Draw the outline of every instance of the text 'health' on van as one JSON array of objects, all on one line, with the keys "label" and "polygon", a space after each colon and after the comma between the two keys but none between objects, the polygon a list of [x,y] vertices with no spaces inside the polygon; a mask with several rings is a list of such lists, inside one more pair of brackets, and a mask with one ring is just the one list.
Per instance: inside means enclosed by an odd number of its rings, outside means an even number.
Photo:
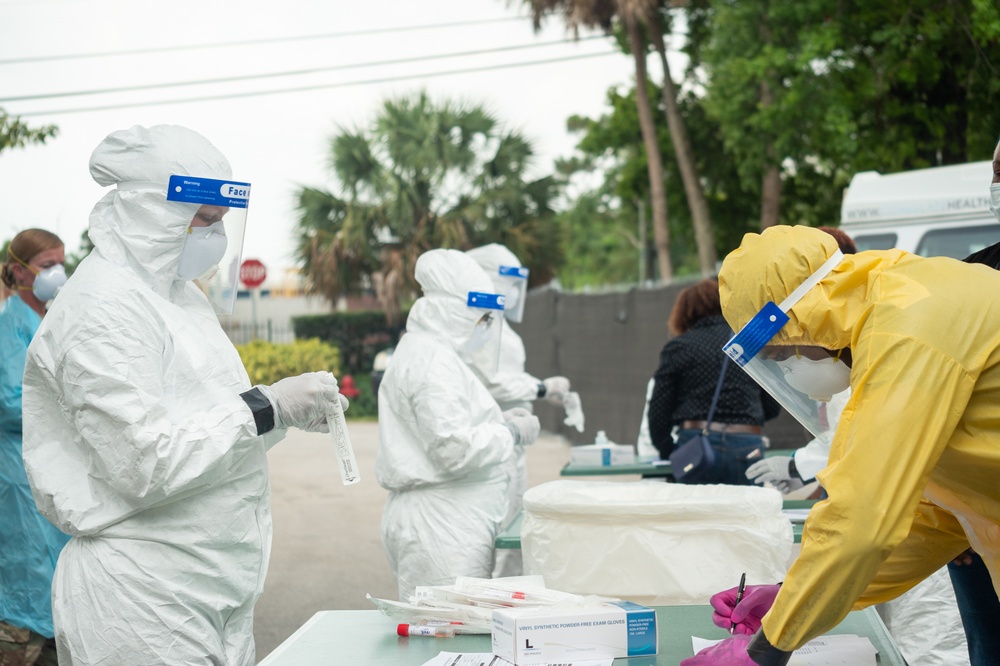
[{"label": "text 'health' on van", "polygon": [[856,173],[845,193],[841,213],[841,228],[854,239],[859,251],[897,248],[922,256],[947,256],[960,259],[1000,241],[1000,225],[988,209],[992,166],[990,160],[965,164],[931,168],[884,175],[874,172]]}]

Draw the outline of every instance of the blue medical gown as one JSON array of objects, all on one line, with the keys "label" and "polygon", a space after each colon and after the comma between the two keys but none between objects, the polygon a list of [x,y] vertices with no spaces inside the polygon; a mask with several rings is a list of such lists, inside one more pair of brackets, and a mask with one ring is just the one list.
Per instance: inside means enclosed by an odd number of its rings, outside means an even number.
[{"label": "blue medical gown", "polygon": [[54,636],[51,606],[51,585],[57,558],[69,537],[56,528],[38,511],[30,490],[22,458],[22,382],[27,348],[41,322],[40,317],[17,296],[10,296],[0,306],[0,543],[0,621],[50,637]]}]

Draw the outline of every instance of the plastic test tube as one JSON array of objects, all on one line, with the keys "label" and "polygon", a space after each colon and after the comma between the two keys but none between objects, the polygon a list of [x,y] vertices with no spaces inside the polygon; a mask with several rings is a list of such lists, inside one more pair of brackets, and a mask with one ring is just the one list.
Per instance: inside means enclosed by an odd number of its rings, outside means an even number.
[{"label": "plastic test tube", "polygon": [[333,409],[327,416],[327,421],[337,457],[342,481],[345,486],[360,482],[360,476],[347,428],[343,410],[339,398],[333,401]]},{"label": "plastic test tube", "polygon": [[455,630],[452,626],[446,625],[427,625],[405,624],[399,624],[397,627],[397,635],[401,637],[423,636],[440,637],[453,637],[455,634]]}]

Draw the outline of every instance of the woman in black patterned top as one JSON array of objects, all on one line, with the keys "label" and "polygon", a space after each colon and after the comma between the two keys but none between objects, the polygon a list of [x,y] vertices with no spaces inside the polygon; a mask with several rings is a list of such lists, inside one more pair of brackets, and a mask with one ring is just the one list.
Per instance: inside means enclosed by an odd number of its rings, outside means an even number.
[{"label": "woman in black patterned top", "polygon": [[[721,349],[733,334],[721,313],[718,282],[714,279],[705,279],[679,292],[667,326],[674,336],[662,349],[659,367],[654,376],[655,383],[648,416],[651,439],[663,459],[667,458],[676,445],[685,442],[707,426],[711,443],[724,462],[715,478],[705,481],[738,485],[750,485],[744,474],[747,467],[763,455],[762,424],[780,414],[780,406],[743,371],[726,372],[713,422],[705,423],[725,357]],[[671,434],[674,427],[678,428],[676,443]]]}]

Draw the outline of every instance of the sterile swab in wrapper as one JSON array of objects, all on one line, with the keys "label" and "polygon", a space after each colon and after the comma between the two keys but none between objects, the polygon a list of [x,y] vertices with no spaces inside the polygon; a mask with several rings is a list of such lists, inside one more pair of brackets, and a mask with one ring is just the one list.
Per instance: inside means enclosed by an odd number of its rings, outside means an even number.
[{"label": "sterile swab in wrapper", "polygon": [[327,421],[338,461],[342,481],[345,486],[360,482],[360,476],[347,428],[342,406],[338,397],[333,403],[332,411],[327,414]]}]

